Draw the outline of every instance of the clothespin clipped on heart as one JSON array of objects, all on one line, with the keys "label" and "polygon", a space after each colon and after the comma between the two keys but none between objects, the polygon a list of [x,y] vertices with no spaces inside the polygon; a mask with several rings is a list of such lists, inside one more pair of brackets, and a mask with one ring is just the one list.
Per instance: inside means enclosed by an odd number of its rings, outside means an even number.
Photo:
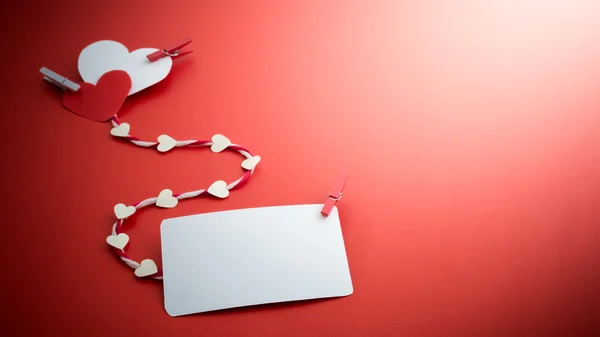
[{"label": "clothespin clipped on heart", "polygon": [[168,48],[164,48],[160,50],[147,55],[147,59],[151,62],[154,62],[160,59],[168,56],[171,57],[180,57],[188,54],[193,52],[193,50],[182,52],[181,49],[193,41],[187,38],[174,45]]},{"label": "clothespin clipped on heart", "polygon": [[72,81],[67,78],[60,75],[47,68],[43,67],[39,71],[44,75],[43,79],[52,84],[64,90],[69,90],[73,92],[77,92],[80,88],[78,84]]},{"label": "clothespin clipped on heart", "polygon": [[78,70],[83,81],[79,84],[44,67],[40,70],[45,80],[65,90],[63,98],[63,104],[65,108],[82,117],[101,122],[107,121],[117,114],[126,98],[163,80],[170,72],[172,65],[172,58],[190,54],[192,50],[182,52],[181,49],[193,41],[188,38],[168,48],[159,49],[153,48],[141,48],[131,52],[119,42],[107,40],[98,41],[89,45],[82,50],[78,59]]}]

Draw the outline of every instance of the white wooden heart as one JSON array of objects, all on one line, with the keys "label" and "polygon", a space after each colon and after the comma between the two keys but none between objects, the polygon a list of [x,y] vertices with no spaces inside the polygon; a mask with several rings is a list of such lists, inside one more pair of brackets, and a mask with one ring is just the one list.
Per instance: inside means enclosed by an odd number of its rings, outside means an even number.
[{"label": "white wooden heart", "polygon": [[136,93],[161,81],[169,74],[172,66],[172,61],[171,57],[164,57],[154,62],[150,62],[146,56],[158,50],[155,48],[144,48],[138,49],[130,53],[127,47],[118,42],[109,40],[102,40],[91,44],[82,50],[79,56],[78,63],[78,70],[84,82],[90,83],[95,85],[102,76],[106,73],[113,70],[122,70],[128,73],[131,79],[132,85],[128,95]]},{"label": "white wooden heart", "polygon": [[124,219],[134,214],[136,210],[137,209],[133,206],[127,206],[121,203],[120,203],[114,206],[114,212],[117,218],[120,219]]},{"label": "white wooden heart", "polygon": [[261,157],[257,155],[258,156],[254,156],[243,161],[241,165],[244,169],[249,170],[250,170],[254,169],[256,165],[260,162],[261,158]]},{"label": "white wooden heart", "polygon": [[231,141],[227,138],[224,136],[220,134],[216,134],[211,139],[213,143],[211,146],[212,151],[217,153],[222,151],[228,147],[230,144],[231,146]]},{"label": "white wooden heart", "polygon": [[219,198],[224,198],[228,197],[230,191],[226,189],[227,184],[225,181],[219,180],[217,181],[216,181],[208,188],[207,192],[212,195]]},{"label": "white wooden heart", "polygon": [[121,233],[117,235],[111,235],[106,238],[107,243],[113,247],[114,247],[118,249],[122,249],[127,245],[129,241],[129,237],[126,233]]},{"label": "white wooden heart", "polygon": [[149,259],[146,259],[140,262],[141,266],[137,268],[134,272],[136,276],[141,277],[152,275],[158,272],[158,271],[157,267],[153,260]]},{"label": "white wooden heart", "polygon": [[118,137],[127,137],[129,134],[130,129],[130,125],[127,123],[124,123],[112,128],[110,132],[111,134],[112,135]]},{"label": "white wooden heart", "polygon": [[171,208],[175,207],[178,203],[178,199],[176,199],[173,195],[172,191],[169,189],[163,189],[159,194],[157,198],[156,205],[156,206],[166,208]]},{"label": "white wooden heart", "polygon": [[171,137],[165,134],[161,135],[157,138],[158,142],[159,143],[157,147],[158,151],[162,152],[166,152],[172,149],[176,145],[176,141]]}]

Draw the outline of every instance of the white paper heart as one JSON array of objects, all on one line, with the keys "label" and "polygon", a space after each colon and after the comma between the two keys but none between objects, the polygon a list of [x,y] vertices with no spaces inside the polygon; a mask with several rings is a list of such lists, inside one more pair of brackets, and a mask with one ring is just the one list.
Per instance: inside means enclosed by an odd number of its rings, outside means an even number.
[{"label": "white paper heart", "polygon": [[212,195],[219,198],[224,198],[228,197],[230,191],[226,189],[227,184],[225,181],[219,180],[217,181],[216,181],[208,188],[207,192]]},{"label": "white paper heart", "polygon": [[149,259],[146,259],[140,262],[141,266],[137,268],[134,272],[136,276],[141,277],[152,275],[158,272],[158,271],[157,267],[153,260]]},{"label": "white paper heart", "polygon": [[129,241],[129,237],[126,233],[121,233],[117,235],[111,235],[106,238],[107,243],[113,247],[117,248],[122,250],[128,243]]},{"label": "white paper heart", "polygon": [[127,137],[129,134],[130,129],[130,125],[127,123],[124,123],[112,128],[110,132],[111,134],[112,135],[118,137]]},{"label": "white paper heart", "polygon": [[178,203],[178,199],[176,199],[173,195],[172,191],[169,189],[163,189],[159,194],[156,202],[156,206],[166,208],[171,208],[175,207]]},{"label": "white paper heart", "polygon": [[160,135],[157,139],[159,143],[157,147],[158,151],[162,152],[166,152],[172,149],[176,145],[176,141],[174,139],[167,135]]},{"label": "white paper heart", "polygon": [[130,53],[127,47],[116,41],[102,40],[91,44],[83,49],[79,55],[78,64],[78,68],[80,75],[84,81],[95,85],[102,76],[106,73],[113,70],[122,70],[128,73],[131,79],[132,85],[128,95],[136,93],[161,81],[169,74],[172,66],[172,61],[171,57],[164,57],[154,62],[150,62],[146,56],[158,50],[155,48],[144,48],[138,49]]},{"label": "white paper heart", "polygon": [[229,139],[224,136],[220,134],[216,134],[211,139],[213,143],[211,146],[212,151],[217,153],[222,151],[228,147],[231,143]]},{"label": "white paper heart", "polygon": [[261,157],[257,155],[258,156],[254,156],[243,161],[241,165],[244,169],[249,170],[250,170],[254,169],[256,165],[260,162],[261,158]]},{"label": "white paper heart", "polygon": [[136,210],[137,209],[133,206],[125,206],[124,204],[120,203],[114,206],[114,212],[117,218],[120,219],[124,219],[134,214]]}]

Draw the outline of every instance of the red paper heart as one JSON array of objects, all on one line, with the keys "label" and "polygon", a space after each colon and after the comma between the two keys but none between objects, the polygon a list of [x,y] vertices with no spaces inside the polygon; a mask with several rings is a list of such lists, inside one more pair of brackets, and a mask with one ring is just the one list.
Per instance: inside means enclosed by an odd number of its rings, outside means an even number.
[{"label": "red paper heart", "polygon": [[99,79],[96,85],[88,83],[80,83],[80,89],[76,92],[65,91],[62,102],[64,107],[70,111],[82,117],[101,122],[111,119],[119,110],[127,97],[131,87],[131,80],[127,72],[119,70],[115,70],[106,73]]}]

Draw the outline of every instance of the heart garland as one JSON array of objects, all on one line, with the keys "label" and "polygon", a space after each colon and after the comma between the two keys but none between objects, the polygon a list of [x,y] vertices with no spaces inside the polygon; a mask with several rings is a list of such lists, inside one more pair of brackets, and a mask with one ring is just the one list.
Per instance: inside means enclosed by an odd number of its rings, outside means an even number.
[{"label": "heart garland", "polygon": [[211,151],[217,153],[227,150],[236,151],[245,158],[241,165],[245,172],[240,178],[228,184],[222,180],[217,180],[207,188],[183,193],[174,193],[169,189],[162,190],[156,197],[152,197],[128,206],[122,203],[115,205],[113,211],[117,220],[113,225],[111,233],[106,239],[107,244],[114,248],[117,254],[123,262],[134,270],[134,274],[139,277],[150,277],[162,281],[162,273],[153,260],[147,258],[138,263],[127,254],[126,248],[130,240],[128,235],[123,232],[123,223],[141,209],[151,205],[163,208],[172,208],[177,206],[180,200],[209,195],[221,199],[227,198],[231,190],[239,187],[249,180],[261,158],[260,156],[253,156],[250,151],[239,145],[234,144],[226,137],[220,134],[213,135],[211,140],[194,140],[178,141],[166,134],[159,135],[156,142],[142,140],[130,134],[131,126],[127,123],[120,123],[117,113],[127,97],[152,85],[159,82],[167,76],[171,68],[172,62],[171,55],[149,63],[146,56],[159,50],[145,47],[131,52],[119,42],[105,40],[91,44],[81,52],[78,62],[78,69],[84,81],[76,92],[66,92],[63,97],[63,106],[81,117],[103,122],[110,120],[113,127],[109,132],[112,136],[129,142],[134,145],[145,148],[153,148],[162,153],[168,152],[177,147],[210,147]]},{"label": "heart garland", "polygon": [[115,249],[117,254],[123,262],[134,270],[134,274],[138,277],[150,277],[157,280],[162,280],[162,271],[152,259],[145,259],[138,263],[130,257],[125,250],[129,240],[129,236],[123,232],[124,221],[134,215],[138,210],[152,205],[162,208],[172,208],[177,206],[180,200],[209,195],[221,199],[227,198],[232,190],[241,186],[250,179],[261,157],[252,155],[249,150],[239,145],[234,144],[226,137],[220,134],[215,135],[209,140],[194,140],[178,141],[165,134],[159,136],[156,142],[144,141],[129,134],[131,128],[130,124],[120,122],[116,114],[111,120],[113,127],[109,133],[115,137],[128,141],[137,146],[147,148],[155,148],[160,152],[167,152],[176,147],[210,147],[211,151],[217,153],[227,150],[235,151],[246,158],[241,165],[245,172],[240,178],[228,184],[222,180],[217,180],[207,188],[183,193],[174,193],[169,189],[164,189],[155,197],[148,198],[129,206],[119,203],[114,208],[114,213],[117,219],[112,228],[111,234],[106,238],[106,242]]}]

